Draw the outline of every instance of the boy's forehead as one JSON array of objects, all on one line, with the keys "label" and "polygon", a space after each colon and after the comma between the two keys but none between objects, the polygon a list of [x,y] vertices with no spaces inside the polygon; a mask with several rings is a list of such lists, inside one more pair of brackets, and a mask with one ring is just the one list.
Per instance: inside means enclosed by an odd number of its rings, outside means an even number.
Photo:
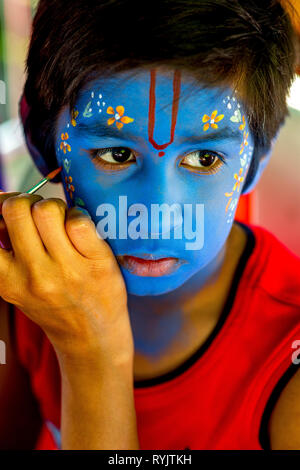
[{"label": "boy's forehead", "polygon": [[230,87],[215,86],[210,88],[198,82],[188,73],[171,71],[167,72],[156,71],[152,69],[151,71],[143,71],[135,73],[125,72],[116,74],[111,77],[102,79],[100,78],[89,82],[79,93],[76,103],[77,107],[86,104],[86,97],[114,100],[118,102],[126,100],[130,106],[148,105],[151,88],[155,84],[155,94],[156,101],[163,107],[171,106],[174,98],[174,77],[180,77],[180,103],[181,107],[187,109],[196,105],[204,105],[209,103],[222,105],[224,99],[228,100],[228,97],[237,99],[236,95]]},{"label": "boy's forehead", "polygon": [[243,106],[236,93],[229,87],[208,87],[198,82],[192,77],[186,73],[173,71],[163,72],[153,69],[140,71],[135,73],[125,72],[119,73],[107,78],[99,78],[90,82],[79,92],[75,107],[78,112],[78,123],[86,125],[97,122],[107,123],[108,118],[116,116],[118,121],[118,110],[122,110],[123,115],[131,119],[134,126],[123,125],[123,135],[127,131],[139,129],[139,131],[149,133],[150,120],[154,121],[154,134],[164,133],[165,128],[171,131],[172,120],[176,120],[176,136],[188,136],[201,133],[208,134],[208,132],[204,132],[204,123],[211,121],[216,118],[225,117],[220,127],[226,128],[228,137],[228,132],[237,130],[237,124],[247,121]]}]

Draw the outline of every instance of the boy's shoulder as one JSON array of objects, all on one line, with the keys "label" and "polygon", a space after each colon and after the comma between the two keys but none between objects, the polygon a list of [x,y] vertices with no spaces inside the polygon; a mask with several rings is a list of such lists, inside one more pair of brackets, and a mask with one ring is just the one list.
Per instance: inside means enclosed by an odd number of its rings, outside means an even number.
[{"label": "boy's shoulder", "polygon": [[295,254],[269,230],[260,226],[252,224],[247,224],[254,236],[255,240],[255,244],[251,255],[249,259],[249,265],[248,274],[251,278],[251,282],[258,288],[262,289],[274,299],[284,303],[295,305],[300,307],[300,258]]}]

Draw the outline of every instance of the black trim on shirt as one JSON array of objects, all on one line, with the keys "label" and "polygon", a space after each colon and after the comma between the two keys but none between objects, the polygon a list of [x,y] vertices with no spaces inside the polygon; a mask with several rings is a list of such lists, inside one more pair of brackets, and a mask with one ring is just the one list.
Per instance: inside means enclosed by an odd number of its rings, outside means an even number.
[{"label": "black trim on shirt", "polygon": [[134,388],[150,387],[151,386],[163,383],[180,375],[193,365],[205,352],[209,347],[223,326],[232,308],[238,286],[248,260],[253,251],[256,242],[254,234],[250,227],[239,221],[234,221],[237,223],[246,231],[247,237],[246,245],[235,270],[230,289],[222,312],[216,325],[211,333],[202,345],[183,363],[175,369],[164,374],[153,378],[134,381]]},{"label": "black trim on shirt", "polygon": [[261,447],[265,450],[272,450],[271,447],[269,434],[268,427],[271,414],[280,395],[283,390],[289,381],[294,375],[299,368],[299,364],[292,363],[281,377],[272,391],[270,396],[265,407],[262,417],[259,432],[259,440]]},{"label": "black trim on shirt", "polygon": [[12,347],[15,352],[16,350],[16,340],[15,321],[15,307],[13,304],[9,303],[8,304],[8,311],[9,331],[9,335]]}]

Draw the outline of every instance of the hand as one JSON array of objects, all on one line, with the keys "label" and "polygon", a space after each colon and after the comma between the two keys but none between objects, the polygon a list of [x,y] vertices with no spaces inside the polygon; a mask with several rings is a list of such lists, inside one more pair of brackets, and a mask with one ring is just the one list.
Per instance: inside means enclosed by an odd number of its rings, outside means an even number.
[{"label": "hand", "polygon": [[100,354],[109,360],[113,357],[116,362],[126,361],[133,356],[133,342],[127,306],[127,294],[124,281],[116,259],[110,247],[98,234],[92,220],[75,208],[68,209],[64,201],[56,198],[44,199],[40,196],[17,193],[0,193],[0,206],[11,244],[11,250],[0,249],[0,296],[6,301],[15,305],[44,330],[54,347],[58,355],[75,359],[96,357]]}]

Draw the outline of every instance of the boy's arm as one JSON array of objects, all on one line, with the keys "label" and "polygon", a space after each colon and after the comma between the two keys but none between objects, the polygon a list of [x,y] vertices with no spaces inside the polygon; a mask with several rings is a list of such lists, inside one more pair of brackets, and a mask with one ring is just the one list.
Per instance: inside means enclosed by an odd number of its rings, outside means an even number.
[{"label": "boy's arm", "polygon": [[[0,298],[0,337],[2,349],[0,364],[0,449],[34,449],[42,424],[42,420],[39,412],[38,405],[33,395],[28,374],[18,360],[16,353],[12,345],[11,334],[9,327],[9,313],[8,304]],[[3,354],[4,348],[6,354],[4,359]]]},{"label": "boy's arm", "polygon": [[285,387],[276,403],[270,418],[269,425],[269,431],[271,450],[300,450],[300,368],[289,381]]},{"label": "boy's arm", "polygon": [[62,381],[62,407],[61,426],[62,450],[74,449],[93,450],[139,450],[139,444],[136,425],[136,416],[134,400],[133,373],[133,360],[119,361],[117,352],[107,361],[102,358],[92,357],[83,362],[79,361],[75,364],[64,360],[60,362]]},{"label": "boy's arm", "polygon": [[133,374],[134,344],[127,304],[126,286],[116,259],[109,245],[98,234],[94,223],[91,218],[74,207],[68,208],[64,201],[55,198],[45,200],[37,195],[6,193],[0,195],[0,207],[11,244],[12,250],[0,249],[0,294],[6,301],[15,305],[32,321],[43,329],[55,350],[60,366],[62,381],[62,408],[61,417],[62,449],[139,449],[134,402]]}]

